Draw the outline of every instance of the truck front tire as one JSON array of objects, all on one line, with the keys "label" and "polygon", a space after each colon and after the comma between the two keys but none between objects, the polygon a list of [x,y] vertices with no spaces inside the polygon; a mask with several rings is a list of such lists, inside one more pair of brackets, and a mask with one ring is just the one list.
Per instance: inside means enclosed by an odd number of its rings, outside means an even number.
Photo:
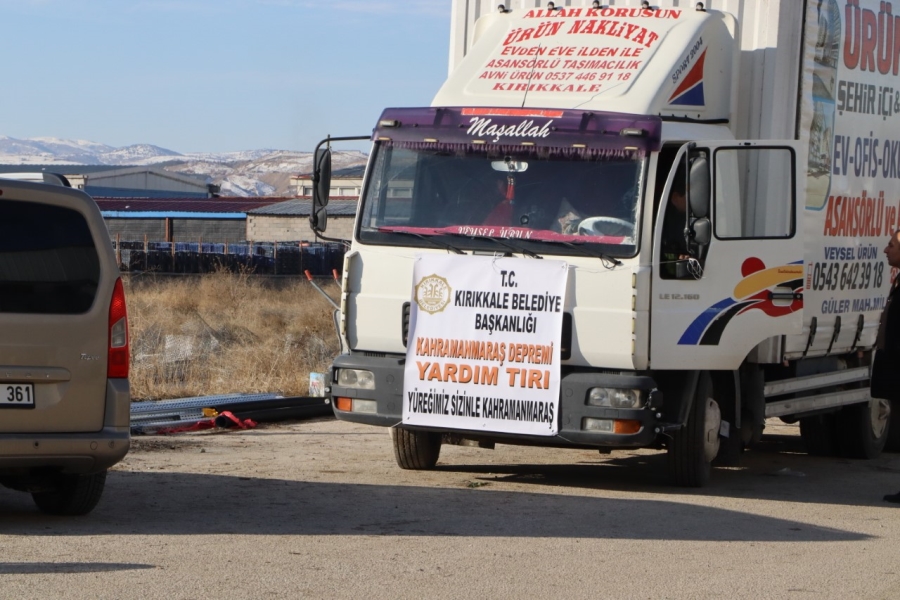
[{"label": "truck front tire", "polygon": [[436,464],[439,457],[441,446],[441,434],[439,433],[411,430],[398,426],[390,429],[395,459],[400,468],[411,470],[425,470],[432,469]]},{"label": "truck front tire", "polygon": [[667,447],[667,455],[669,471],[675,485],[683,487],[702,487],[708,482],[711,472],[711,464],[718,451],[719,442],[718,438],[721,415],[716,402],[711,396],[713,390],[710,375],[703,371],[698,379],[687,421],[683,427],[674,433]]}]

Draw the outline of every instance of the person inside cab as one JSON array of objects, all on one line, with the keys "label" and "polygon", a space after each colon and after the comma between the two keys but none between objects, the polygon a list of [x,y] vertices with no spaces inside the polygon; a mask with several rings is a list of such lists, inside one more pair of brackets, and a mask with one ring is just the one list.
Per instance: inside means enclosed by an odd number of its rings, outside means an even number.
[{"label": "person inside cab", "polygon": [[495,190],[491,197],[496,203],[483,222],[484,225],[503,226],[513,226],[515,190],[514,177],[508,176],[497,177],[494,183]]},{"label": "person inside cab", "polygon": [[670,191],[669,200],[664,217],[660,257],[660,269],[662,278],[679,278],[678,270],[679,262],[691,258],[686,237],[686,221],[687,201],[684,169],[679,168],[673,181]]}]

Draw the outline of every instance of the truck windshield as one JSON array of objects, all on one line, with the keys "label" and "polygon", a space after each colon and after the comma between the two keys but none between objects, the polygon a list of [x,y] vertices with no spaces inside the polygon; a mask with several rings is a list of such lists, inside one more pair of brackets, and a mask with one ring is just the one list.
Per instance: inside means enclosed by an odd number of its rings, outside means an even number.
[{"label": "truck windshield", "polygon": [[413,245],[433,248],[422,236],[453,236],[452,245],[463,249],[496,251],[499,246],[490,239],[511,241],[533,253],[570,254],[571,243],[597,245],[597,250],[611,256],[627,257],[636,254],[639,195],[643,169],[642,158],[567,149],[509,147],[502,153],[475,146],[445,150],[414,144],[378,143],[363,203],[359,239],[367,243]]}]

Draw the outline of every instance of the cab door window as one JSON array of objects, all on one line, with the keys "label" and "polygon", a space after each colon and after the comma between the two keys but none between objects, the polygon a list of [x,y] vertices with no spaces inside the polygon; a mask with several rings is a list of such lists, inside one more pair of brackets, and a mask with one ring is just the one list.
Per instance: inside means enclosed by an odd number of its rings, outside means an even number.
[{"label": "cab door window", "polygon": [[795,155],[791,148],[748,147],[744,148],[720,148],[715,151],[715,236],[719,239],[780,239],[792,237],[795,231],[794,210],[796,200],[794,193]]}]

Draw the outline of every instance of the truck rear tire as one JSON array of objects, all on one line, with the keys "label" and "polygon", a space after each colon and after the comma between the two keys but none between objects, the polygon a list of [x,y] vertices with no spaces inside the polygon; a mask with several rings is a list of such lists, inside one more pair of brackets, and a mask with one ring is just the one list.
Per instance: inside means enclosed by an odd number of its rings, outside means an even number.
[{"label": "truck rear tire", "polygon": [[831,457],[838,455],[838,441],[835,420],[836,413],[829,413],[800,418],[800,432],[808,453],[813,456]]},{"label": "truck rear tire", "polygon": [[718,453],[719,445],[719,429],[721,422],[721,414],[715,400],[711,397],[712,389],[711,379],[708,373],[702,372],[698,379],[687,421],[684,427],[674,433],[667,449],[668,469],[675,485],[683,487],[703,487],[710,478],[712,461]]},{"label": "truck rear tire", "polygon": [[900,411],[900,401],[891,400],[890,404],[892,411],[892,421],[888,428],[888,434],[886,443],[883,451],[895,453],[900,452],[900,417],[893,417],[893,415],[898,414],[896,411]]},{"label": "truck rear tire", "polygon": [[32,492],[32,497],[36,505],[42,512],[53,515],[74,516],[84,515],[92,511],[98,503],[104,490],[107,473],[106,469],[100,472],[86,475],[58,475],[54,477],[53,491]]},{"label": "truck rear tire", "polygon": [[891,404],[889,400],[877,399],[872,398],[868,403],[855,404],[843,407],[839,414],[837,422],[837,430],[841,453],[848,458],[871,459],[878,457],[884,448],[888,438],[891,418]]},{"label": "truck rear tire", "polygon": [[400,468],[410,470],[425,470],[432,469],[436,464],[439,457],[441,446],[441,434],[439,433],[411,430],[400,427],[394,427],[390,429],[395,459]]}]

